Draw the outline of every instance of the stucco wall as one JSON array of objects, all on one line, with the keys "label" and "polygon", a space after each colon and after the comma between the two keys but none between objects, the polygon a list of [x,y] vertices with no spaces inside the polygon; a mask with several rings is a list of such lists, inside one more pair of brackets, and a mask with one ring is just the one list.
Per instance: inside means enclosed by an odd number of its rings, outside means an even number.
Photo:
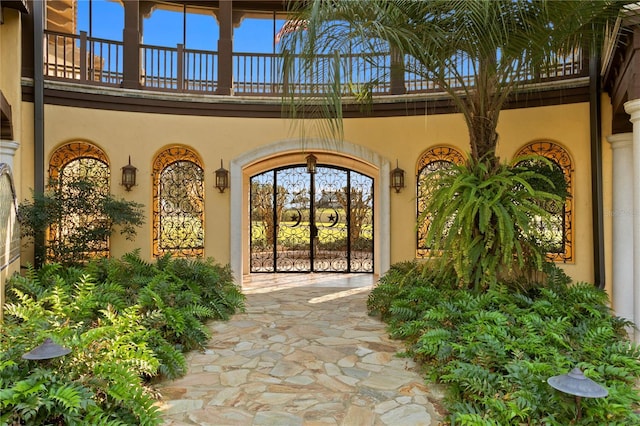
[{"label": "stucco wall", "polygon": [[[116,235],[112,241],[112,254],[118,256],[139,246],[144,257],[151,257],[152,160],[163,148],[175,144],[188,145],[203,158],[205,172],[205,199],[206,213],[205,254],[221,262],[230,262],[230,240],[242,237],[230,234],[231,203],[229,193],[220,194],[214,187],[214,173],[223,158],[227,169],[230,162],[264,146],[270,145],[271,155],[278,155],[279,143],[299,137],[287,120],[242,118],[202,117],[108,111],[48,105],[45,109],[45,157],[47,161],[53,150],[62,144],[72,141],[88,141],[105,150],[112,168],[112,192],[127,199],[144,204],[149,218],[139,232],[136,242],[125,241]],[[345,139],[349,144],[365,147],[395,167],[396,161],[407,172],[406,187],[399,195],[392,191],[389,195],[390,229],[390,262],[395,262],[415,258],[415,167],[422,152],[435,145],[452,145],[464,152],[468,151],[467,129],[461,116],[457,114],[425,116],[346,119],[345,124]],[[570,153],[574,167],[574,261],[563,266],[574,279],[581,281],[593,281],[592,250],[591,183],[589,141],[589,105],[584,103],[503,111],[498,128],[500,136],[498,154],[505,162],[526,144],[541,140],[557,142]],[[120,184],[120,168],[126,164],[129,154],[133,165],[138,168],[138,185],[127,193]],[[24,150],[22,166],[31,173],[32,154]],[[29,122],[33,110],[26,104],[22,116],[25,123]],[[31,178],[21,180],[23,193],[33,184]],[[304,162],[304,142],[299,143],[299,162]],[[26,130],[21,134],[25,141],[33,138]],[[335,145],[328,141],[325,149],[331,151]]]},{"label": "stucco wall", "polygon": [[[21,87],[20,83],[21,61],[21,21],[20,12],[7,8],[3,8],[4,23],[0,27],[0,90],[11,106],[13,137],[13,142],[20,142],[21,126]],[[20,260],[18,259],[0,268],[0,320],[2,316],[2,307],[5,296],[5,283],[8,277],[20,270]],[[12,153],[11,171],[15,183],[15,187],[18,198],[20,194],[19,186],[21,170],[21,150],[19,147],[16,152]],[[7,210],[9,206],[1,206]],[[6,230],[10,233],[11,229]]]},{"label": "stucco wall", "polygon": [[[3,8],[4,22],[0,27],[0,60],[0,88],[14,110],[14,117],[16,117],[16,113],[15,109],[19,109],[19,105],[21,97],[20,75],[21,69],[21,26],[20,13],[14,9]],[[20,123],[16,121],[13,122],[14,127]]]}]

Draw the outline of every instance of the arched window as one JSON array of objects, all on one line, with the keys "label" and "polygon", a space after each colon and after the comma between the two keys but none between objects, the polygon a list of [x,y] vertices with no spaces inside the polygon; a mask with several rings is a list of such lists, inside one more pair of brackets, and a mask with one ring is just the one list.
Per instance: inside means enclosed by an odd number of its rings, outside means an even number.
[{"label": "arched window", "polygon": [[544,226],[544,230],[540,234],[545,236],[544,244],[548,247],[547,255],[550,260],[558,262],[568,262],[573,260],[573,234],[572,229],[573,218],[572,199],[573,189],[572,174],[573,170],[571,157],[567,151],[562,147],[555,143],[547,141],[541,141],[532,143],[527,145],[518,152],[516,157],[535,155],[539,155],[548,159],[562,171],[567,185],[567,196],[564,203],[560,208],[553,203],[549,204],[547,209],[551,215],[551,220],[543,225],[540,222],[539,226]]},{"label": "arched window", "polygon": [[[436,146],[424,152],[419,158],[416,169],[417,183],[416,187],[417,189],[417,219],[423,215],[428,195],[428,191],[425,184],[425,180],[428,175],[436,171],[445,169],[454,164],[458,165],[463,163],[465,159],[462,153],[455,148],[444,146]],[[428,229],[428,221],[423,221],[419,226],[417,230],[417,236],[416,257],[421,258],[426,257],[429,252],[429,248],[426,243],[426,237]]]},{"label": "arched window", "polygon": [[[49,189],[58,193],[60,197],[76,198],[80,197],[91,204],[87,197],[107,195],[110,191],[110,171],[108,159],[103,151],[94,145],[84,142],[72,142],[61,146],[53,152],[49,162]],[[80,236],[79,230],[93,227],[102,219],[95,214],[87,214],[85,209],[78,206],[77,212],[72,208],[60,213],[60,221],[50,226],[47,241],[48,256],[60,261],[65,261],[65,252],[70,258],[75,255],[66,251],[72,247],[78,247],[77,240]],[[88,257],[109,255],[109,240],[106,236],[104,239],[94,239],[88,243],[89,249]],[[82,189],[85,184],[90,184],[91,190]]]},{"label": "arched window", "polygon": [[153,256],[161,256],[170,252],[173,256],[192,257],[199,257],[204,255],[204,174],[200,159],[196,153],[185,147],[176,146],[166,149],[157,155],[153,164],[153,180],[154,184],[153,207]]}]

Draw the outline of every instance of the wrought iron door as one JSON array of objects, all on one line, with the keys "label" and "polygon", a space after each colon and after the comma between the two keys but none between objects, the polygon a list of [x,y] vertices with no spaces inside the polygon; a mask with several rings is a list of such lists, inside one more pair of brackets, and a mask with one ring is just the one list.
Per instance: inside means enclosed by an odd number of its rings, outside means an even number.
[{"label": "wrought iron door", "polygon": [[251,178],[251,272],[373,272],[373,179],[351,170],[327,166],[318,166],[315,174],[309,174],[304,166],[293,166],[264,172]]}]

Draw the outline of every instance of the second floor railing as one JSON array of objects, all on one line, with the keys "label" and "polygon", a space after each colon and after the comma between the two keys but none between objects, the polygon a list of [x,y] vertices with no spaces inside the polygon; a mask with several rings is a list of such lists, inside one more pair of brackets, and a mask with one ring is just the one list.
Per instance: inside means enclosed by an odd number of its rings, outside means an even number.
[{"label": "second floor railing", "polygon": [[141,45],[141,85],[146,88],[168,91],[206,93],[215,93],[217,86],[216,80],[218,57],[216,52],[201,50],[185,49],[181,44],[175,48],[147,45]]},{"label": "second floor railing", "polygon": [[44,77],[67,80],[77,80],[111,86],[118,86],[122,80],[123,74],[123,43],[99,38],[89,38],[84,31],[77,35],[47,31],[45,35],[44,46]]},{"label": "second floor railing", "polygon": [[[412,57],[396,58],[389,53],[355,53],[343,55],[318,55],[309,69],[304,67],[302,57],[291,55],[286,62],[283,55],[275,54],[234,52],[226,61],[215,51],[188,49],[182,45],[168,47],[140,44],[139,49],[139,86],[143,89],[170,92],[216,94],[220,86],[221,67],[228,66],[231,70],[231,94],[237,96],[281,96],[286,93],[301,95],[318,95],[328,92],[330,84],[335,84],[335,73],[339,72],[340,89],[343,94],[357,97],[366,94],[377,95],[436,92],[440,90],[434,82],[424,77],[420,64]],[[90,37],[85,32],[75,35],[46,30],[44,44],[44,78],[81,82],[89,84],[120,87],[125,77],[124,50],[123,42]],[[588,75],[588,68],[580,51],[555,58],[554,66],[546,67],[544,72],[525,71],[515,77],[526,82],[531,81],[571,79]],[[451,75],[450,85],[454,87],[473,84],[473,72],[470,62],[461,58],[455,62],[457,76]],[[286,65],[287,73],[282,72]]]}]

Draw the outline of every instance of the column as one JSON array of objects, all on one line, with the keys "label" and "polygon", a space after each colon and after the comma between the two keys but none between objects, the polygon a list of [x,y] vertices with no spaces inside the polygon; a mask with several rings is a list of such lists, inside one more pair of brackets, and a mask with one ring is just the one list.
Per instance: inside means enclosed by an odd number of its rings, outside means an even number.
[{"label": "column", "polygon": [[20,146],[19,142],[10,140],[0,140],[0,163],[8,164],[13,175],[15,169],[13,165],[14,163],[14,159],[15,153]]},{"label": "column", "polygon": [[[0,208],[9,210],[9,212],[5,217],[6,221],[0,224],[0,226],[5,227],[6,231],[6,235],[5,240],[0,241],[0,322],[2,319],[2,314],[4,301],[5,287],[6,280],[15,272],[19,272],[20,239],[15,224],[17,220],[15,210],[9,202],[9,205],[0,204]],[[0,165],[7,164],[14,183],[15,189],[18,190],[20,186],[15,184],[15,178],[13,165],[15,153],[20,145],[17,141],[9,140],[0,140]],[[6,203],[6,199],[0,201]]]},{"label": "column", "polygon": [[[634,185],[633,194],[633,246],[639,248],[638,250],[634,250],[633,259],[634,268],[633,273],[633,284],[634,290],[640,284],[640,183],[640,99],[635,99],[624,104],[625,111],[630,115],[630,120],[633,125],[632,141],[633,149],[633,181]],[[637,327],[640,326],[640,291],[634,291],[632,296],[630,293],[627,297],[633,298],[634,308],[634,322]],[[635,341],[640,343],[640,332],[635,332]]]},{"label": "column", "polygon": [[406,90],[404,76],[404,58],[397,48],[391,46],[390,51],[391,58],[390,81],[390,94],[394,95],[398,95],[405,94]]},{"label": "column", "polygon": [[622,317],[630,321],[634,321],[634,249],[633,233],[634,225],[633,159],[633,133],[622,133],[608,136],[607,140],[611,145],[613,156],[612,168],[613,172],[613,202],[611,214],[613,231],[612,274],[612,288],[613,308],[617,316]]},{"label": "column", "polygon": [[222,95],[231,95],[233,69],[232,54],[233,50],[232,46],[233,30],[233,7],[232,0],[219,1],[219,11],[218,16],[219,26],[218,55],[219,62],[218,71],[218,83],[217,94]]},{"label": "column", "polygon": [[140,25],[139,0],[124,0],[124,7],[123,53],[123,76],[122,87],[132,89],[140,89]]}]

